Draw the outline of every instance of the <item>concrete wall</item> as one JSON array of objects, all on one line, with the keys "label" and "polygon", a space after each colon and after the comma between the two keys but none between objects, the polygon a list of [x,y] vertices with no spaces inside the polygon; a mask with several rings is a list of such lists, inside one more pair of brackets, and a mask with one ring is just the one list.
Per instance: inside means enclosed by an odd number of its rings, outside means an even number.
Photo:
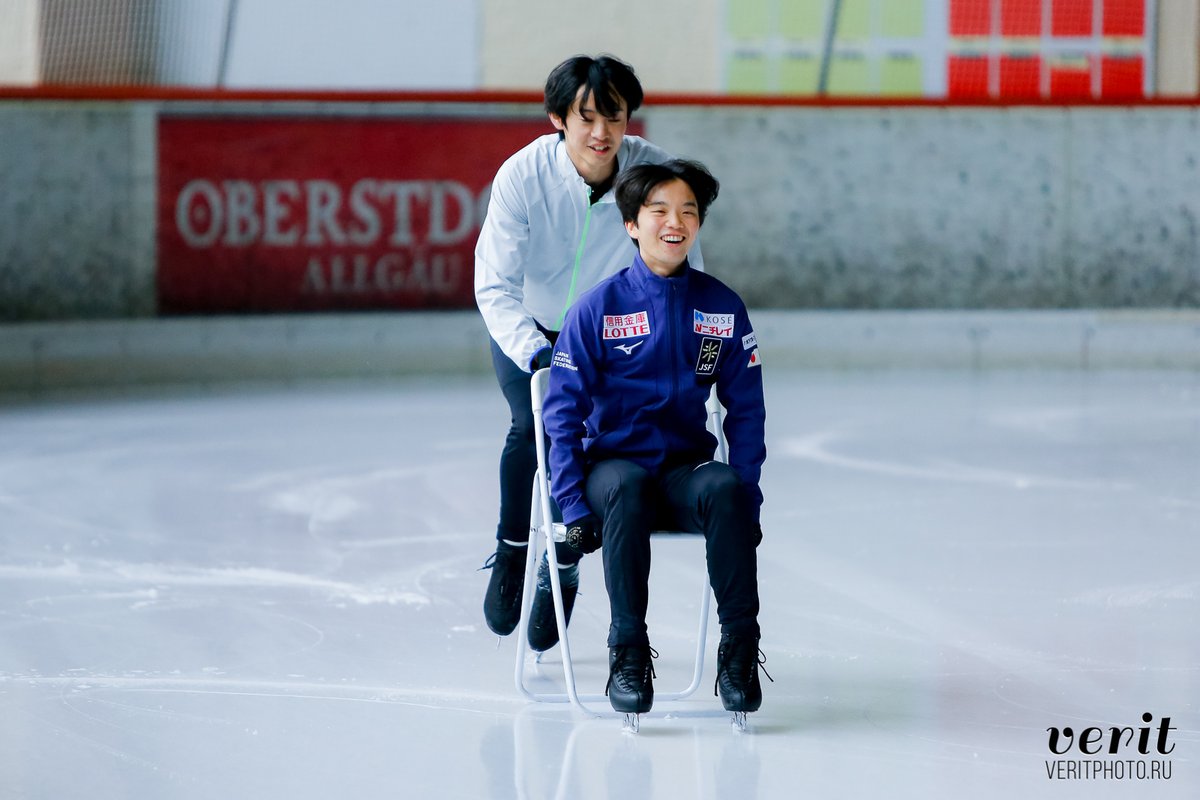
[{"label": "concrete wall", "polygon": [[144,104],[94,103],[0,103],[0,320],[94,318],[147,316],[155,313],[154,254],[154,108]]},{"label": "concrete wall", "polygon": [[755,306],[814,308],[989,308],[1200,307],[1200,109],[1191,106],[1154,108],[874,109],[771,109],[671,108],[654,111],[651,134],[675,152],[703,159],[723,183],[703,233],[705,258]]},{"label": "concrete wall", "polygon": [[[703,232],[706,259],[715,273],[739,289],[752,307],[872,309],[1200,307],[1200,107],[1086,108],[1066,109],[661,107],[644,113],[650,137],[677,153],[703,159],[722,182],[722,193]],[[0,320],[95,319],[154,315],[155,125],[158,106],[149,103],[0,101]],[[512,115],[514,107],[477,107],[453,112]],[[288,105],[240,107],[251,113],[288,113]],[[190,112],[230,111],[229,107],[198,103]],[[321,106],[315,113],[338,113],[338,107]],[[541,111],[532,106],[517,109],[536,117]]]},{"label": "concrete wall", "polygon": [[[180,318],[0,324],[0,401],[78,391],[115,390],[157,386],[215,386],[231,382],[282,383],[328,379],[390,379],[402,376],[491,375],[486,331],[477,312]],[[768,370],[815,369],[930,369],[1189,370],[1200,376],[1200,311],[1011,311],[875,312],[755,310],[752,318]]]}]

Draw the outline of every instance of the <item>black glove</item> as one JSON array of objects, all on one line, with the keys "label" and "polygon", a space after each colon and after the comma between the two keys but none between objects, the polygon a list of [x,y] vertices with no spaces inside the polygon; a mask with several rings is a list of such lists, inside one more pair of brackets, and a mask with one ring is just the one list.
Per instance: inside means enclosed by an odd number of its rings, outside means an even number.
[{"label": "black glove", "polygon": [[541,369],[551,367],[553,348],[547,345],[536,352],[531,359],[530,363],[531,367],[531,372],[535,372]]},{"label": "black glove", "polygon": [[763,539],[763,535],[761,525],[761,523],[755,522],[752,527],[752,536],[753,536],[756,548],[760,545]]},{"label": "black glove", "polygon": [[599,520],[594,515],[588,515],[572,523],[567,526],[564,543],[581,554],[591,553],[600,548],[602,542],[601,535],[601,528]]}]

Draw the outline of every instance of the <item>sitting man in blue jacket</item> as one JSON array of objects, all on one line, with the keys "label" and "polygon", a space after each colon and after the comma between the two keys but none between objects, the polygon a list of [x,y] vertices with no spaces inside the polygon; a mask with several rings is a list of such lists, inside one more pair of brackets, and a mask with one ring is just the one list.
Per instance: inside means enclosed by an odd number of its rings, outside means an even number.
[{"label": "sitting man in blue jacket", "polygon": [[[709,206],[718,194],[718,181],[699,163],[676,160],[661,164],[638,165],[620,174],[614,191],[627,231],[638,247],[630,265],[581,296],[568,313],[555,348],[543,413],[550,441],[551,489],[573,544],[581,554],[601,547],[611,614],[608,696],[615,711],[636,714],[650,710],[653,700],[651,650],[646,623],[651,529],[702,530],[722,634],[718,652],[717,686],[725,709],[739,713],[757,711],[761,702],[756,545],[761,541],[759,476],[765,458],[763,385],[757,340],[740,296],[716,279],[690,267],[687,258]],[[726,412],[724,428],[729,447],[729,464],[713,461],[716,439],[706,428],[706,401],[714,384]]]}]

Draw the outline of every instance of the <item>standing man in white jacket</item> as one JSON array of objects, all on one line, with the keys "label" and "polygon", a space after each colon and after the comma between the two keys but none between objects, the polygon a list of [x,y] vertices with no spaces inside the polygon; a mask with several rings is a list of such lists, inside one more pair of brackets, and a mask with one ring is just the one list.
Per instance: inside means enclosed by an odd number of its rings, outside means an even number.
[{"label": "standing man in white jacket", "polygon": [[[512,632],[519,621],[521,588],[529,530],[531,490],[536,461],[529,383],[533,370],[549,366],[553,344],[568,309],[580,293],[627,265],[635,251],[611,190],[618,172],[641,163],[669,161],[671,155],[639,137],[625,134],[631,115],[643,102],[643,90],[632,68],[612,56],[574,56],[555,67],[545,85],[545,110],[557,132],[540,137],[510,157],[496,174],[475,254],[475,294],[490,335],[493,363],[500,386],[511,409],[512,421],[500,460],[500,510],[496,550],[485,566],[492,570],[483,606],[488,627],[502,637]],[[541,652],[556,644],[558,637],[550,595],[548,565],[543,557],[529,628],[530,645]],[[557,549],[565,611],[569,620],[578,586],[579,550],[561,544]],[[689,256],[693,268],[704,269],[698,248]]]}]

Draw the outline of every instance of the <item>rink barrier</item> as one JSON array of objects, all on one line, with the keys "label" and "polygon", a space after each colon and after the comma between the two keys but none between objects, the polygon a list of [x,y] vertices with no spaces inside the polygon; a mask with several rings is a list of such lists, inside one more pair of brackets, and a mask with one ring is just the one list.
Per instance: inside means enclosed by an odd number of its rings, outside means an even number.
[{"label": "rink barrier", "polygon": [[[487,335],[478,313],[465,311],[380,314],[169,318],[0,325],[0,392],[25,394],[77,389],[334,379],[372,379],[441,374],[486,375],[492,371]],[[1200,310],[940,311],[796,311],[756,310],[751,315],[767,369],[1066,369],[1070,370],[1145,369],[1200,370]]]},{"label": "rink barrier", "polygon": [[[771,103],[717,105],[678,98],[638,110],[647,137],[673,152],[703,161],[721,181],[721,196],[702,235],[706,265],[753,306],[786,309],[1200,308],[1195,188],[1200,178],[1200,105],[1187,103],[1122,106],[941,106]],[[172,176],[187,171],[208,189],[233,176],[262,191],[263,179],[371,180],[421,175],[422,155],[413,150],[413,165],[386,160],[387,172],[350,170],[331,162],[313,176],[286,163],[263,162],[270,174],[242,174],[241,160],[259,151],[249,143],[231,164],[218,155],[176,168],[170,131],[183,123],[235,119],[258,126],[288,122],[302,141],[324,124],[386,121],[393,125],[449,119],[479,127],[486,141],[504,119],[547,124],[542,106],[525,95],[463,97],[352,95],[337,103],[324,96],[246,94],[223,102],[177,91],[142,99],[11,96],[0,100],[0,186],[16,188],[0,193],[0,321],[153,317],[160,313],[212,313],[313,308],[312,296],[295,305],[232,302],[273,270],[233,268],[228,305],[178,306],[167,290],[177,269],[199,280],[208,274],[173,234]],[[355,280],[351,292],[327,308],[410,308],[409,304],[362,303]],[[229,269],[244,242],[220,237]],[[374,256],[372,273],[389,285],[397,279]],[[268,265],[290,248],[274,244],[260,248]],[[333,263],[321,260],[316,273],[332,286]],[[356,245],[321,256],[367,257]],[[308,253],[297,252],[286,262],[309,265]],[[469,310],[470,291],[458,299]]]}]

